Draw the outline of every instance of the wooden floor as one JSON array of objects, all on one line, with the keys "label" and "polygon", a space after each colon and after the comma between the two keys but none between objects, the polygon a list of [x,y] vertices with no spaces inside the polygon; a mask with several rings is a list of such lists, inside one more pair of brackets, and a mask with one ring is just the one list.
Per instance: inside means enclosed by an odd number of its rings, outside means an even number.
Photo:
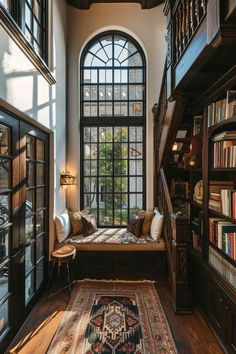
[{"label": "wooden floor", "polygon": [[[44,354],[49,346],[67,304],[67,292],[56,295],[48,300],[44,297],[40,300],[31,313],[16,337],[13,341],[6,353],[34,354]],[[198,310],[194,310],[193,315],[174,315],[170,302],[170,297],[168,287],[166,281],[158,281],[156,286],[166,314],[169,321],[178,350],[180,354],[219,354],[223,353],[216,341],[214,336],[204,320]]]}]

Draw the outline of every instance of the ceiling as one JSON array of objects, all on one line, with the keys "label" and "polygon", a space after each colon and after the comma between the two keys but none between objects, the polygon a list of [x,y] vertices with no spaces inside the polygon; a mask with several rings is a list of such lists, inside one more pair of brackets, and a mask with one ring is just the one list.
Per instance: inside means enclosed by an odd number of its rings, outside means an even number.
[{"label": "ceiling", "polygon": [[144,9],[150,9],[164,2],[164,0],[119,0],[121,1],[117,0],[67,0],[67,3],[79,9],[86,10],[90,8],[91,4],[96,3],[137,3],[141,4],[141,8]]}]

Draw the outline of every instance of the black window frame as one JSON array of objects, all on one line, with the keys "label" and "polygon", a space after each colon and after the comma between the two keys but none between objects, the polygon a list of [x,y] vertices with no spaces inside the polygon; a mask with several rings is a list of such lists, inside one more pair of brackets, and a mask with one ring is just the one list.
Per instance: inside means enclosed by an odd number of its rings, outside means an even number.
[{"label": "black window frame", "polygon": [[[98,128],[103,127],[128,127],[128,132],[130,127],[143,127],[143,176],[143,209],[146,209],[146,59],[142,48],[134,38],[127,34],[121,31],[106,31],[95,36],[85,47],[81,56],[80,67],[80,139],[81,143],[80,156],[80,169],[81,185],[84,186],[84,139],[83,132],[85,127],[94,127]],[[143,85],[143,97],[142,101],[143,107],[143,111],[142,116],[114,116],[114,106],[112,109],[113,114],[110,116],[99,116],[99,112],[97,116],[84,116],[83,105],[84,101],[83,96],[84,92],[83,87],[85,85],[83,73],[86,68],[84,65],[84,61],[90,47],[91,47],[100,39],[110,34],[113,38],[113,44],[115,36],[122,37],[133,44],[136,48],[142,59],[142,69],[143,71],[142,82],[138,82],[136,85]],[[80,206],[82,210],[84,207],[84,192],[82,187],[80,199]],[[120,67],[113,65],[108,67],[96,67],[100,69],[120,69]],[[140,69],[140,66],[122,66],[122,69]],[[108,225],[98,225],[104,228],[117,227],[125,227],[121,225],[113,225],[112,226]],[[113,80],[111,85],[114,87],[116,84]],[[128,186],[128,199],[130,194],[131,194]],[[115,209],[113,204],[113,221]],[[98,81],[96,85],[104,85]],[[97,104],[100,102],[99,97],[97,97]],[[127,99],[128,105],[131,100]],[[99,192],[97,189],[97,196],[99,196]],[[129,79],[127,85],[129,88]],[[112,102],[115,101],[113,96]],[[128,155],[128,163],[130,159]],[[113,197],[115,193],[113,189]],[[128,173],[128,180],[130,176]],[[129,213],[129,220],[130,218],[130,211]],[[98,157],[96,161],[99,161]]]},{"label": "black window frame", "polygon": [[[33,45],[27,37],[25,33],[26,24],[25,23],[25,4],[26,2],[30,5],[30,1],[25,0],[19,1],[9,0],[9,12],[5,7],[0,1],[0,23],[5,29],[15,42],[16,42],[33,64],[47,80],[51,84],[55,84],[56,80],[49,67],[49,47],[48,43],[49,35],[49,0],[35,0],[38,4],[42,4],[41,22],[41,32],[40,49],[38,52]],[[33,13],[33,6],[30,6],[32,11]],[[33,21],[31,30],[33,31]]]}]

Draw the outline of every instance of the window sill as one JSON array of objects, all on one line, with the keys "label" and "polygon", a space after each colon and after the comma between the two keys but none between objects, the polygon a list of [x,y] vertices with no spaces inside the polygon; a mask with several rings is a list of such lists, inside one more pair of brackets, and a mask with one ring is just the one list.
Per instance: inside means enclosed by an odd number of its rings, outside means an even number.
[{"label": "window sill", "polygon": [[3,27],[17,44],[32,63],[48,82],[48,83],[52,85],[56,83],[56,80],[53,74],[46,64],[42,59],[35,51],[28,41],[19,27],[11,16],[10,16],[0,3],[0,23]]}]

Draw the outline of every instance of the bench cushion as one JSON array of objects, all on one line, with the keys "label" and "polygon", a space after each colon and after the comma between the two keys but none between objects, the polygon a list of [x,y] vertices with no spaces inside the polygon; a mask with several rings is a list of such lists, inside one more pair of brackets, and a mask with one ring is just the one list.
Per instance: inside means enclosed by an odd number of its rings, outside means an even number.
[{"label": "bench cushion", "polygon": [[138,238],[131,233],[125,229],[116,229],[118,228],[109,229],[105,229],[99,229],[95,232],[89,236],[85,237],[81,235],[73,236],[67,238],[66,242],[74,245],[77,250],[92,251],[156,251],[165,251],[165,244],[163,238],[156,241],[150,236],[146,236]]}]

